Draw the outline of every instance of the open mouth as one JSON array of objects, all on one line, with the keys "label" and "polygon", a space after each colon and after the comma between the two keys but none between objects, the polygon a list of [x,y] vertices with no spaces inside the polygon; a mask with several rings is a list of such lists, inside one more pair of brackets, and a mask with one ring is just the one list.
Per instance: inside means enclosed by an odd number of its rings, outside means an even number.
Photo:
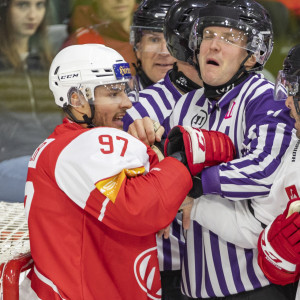
[{"label": "open mouth", "polygon": [[220,65],[214,60],[210,59],[208,61],[207,59],[207,64],[218,66]]},{"label": "open mouth", "polygon": [[161,64],[157,63],[156,65],[162,67],[167,67],[171,68],[172,66],[172,64]]},{"label": "open mouth", "polygon": [[125,115],[126,114],[118,114],[120,115],[116,115],[113,119],[115,121],[122,121]]}]

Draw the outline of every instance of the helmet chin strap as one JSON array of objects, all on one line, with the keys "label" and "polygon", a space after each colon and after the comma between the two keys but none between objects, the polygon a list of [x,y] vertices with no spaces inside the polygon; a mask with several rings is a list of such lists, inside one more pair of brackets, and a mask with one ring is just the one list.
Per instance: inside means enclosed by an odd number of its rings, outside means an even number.
[{"label": "helmet chin strap", "polygon": [[299,105],[300,95],[296,97],[295,95],[293,98],[293,100],[296,111],[299,117],[300,115],[300,109]]},{"label": "helmet chin strap", "polygon": [[197,84],[185,75],[183,72],[179,71],[178,72],[178,67],[176,61],[173,65],[173,67],[169,72],[169,76],[172,83],[179,89],[185,93],[189,92],[193,90],[201,88],[201,86]]},{"label": "helmet chin strap", "polygon": [[91,111],[91,117],[88,117],[85,113],[83,116],[83,120],[78,120],[71,111],[67,105],[64,106],[63,109],[66,114],[69,115],[69,116],[75,123],[80,124],[87,124],[88,129],[89,128],[92,128],[96,126],[93,123],[93,121],[95,113],[95,107],[92,99],[89,99],[88,101]]},{"label": "helmet chin strap", "polygon": [[136,65],[133,63],[132,63],[135,69],[137,74],[139,75],[141,83],[143,87],[144,88],[145,88],[155,83],[147,76],[142,67],[141,62],[138,58],[137,62],[137,65]]},{"label": "helmet chin strap", "polygon": [[[204,93],[207,98],[216,99],[220,98],[226,93],[245,80],[249,75],[249,71],[247,71],[245,65],[244,65],[247,60],[251,57],[252,53],[248,53],[246,57],[242,62],[238,70],[235,74],[230,80],[223,84],[218,86],[213,86],[206,84],[203,80],[204,89]],[[201,79],[201,75],[198,60],[197,58],[197,63],[199,71],[198,72]]]}]

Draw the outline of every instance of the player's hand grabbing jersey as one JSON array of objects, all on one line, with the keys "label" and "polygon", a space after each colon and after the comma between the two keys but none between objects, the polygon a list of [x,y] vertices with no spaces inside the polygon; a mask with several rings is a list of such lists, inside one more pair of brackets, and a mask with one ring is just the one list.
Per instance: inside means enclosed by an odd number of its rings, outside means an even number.
[{"label": "player's hand grabbing jersey", "polygon": [[158,230],[167,226],[174,218],[179,207],[192,185],[191,177],[185,166],[173,158],[167,158],[159,163],[156,155],[151,149],[137,139],[122,131],[105,127],[90,129],[83,129],[78,125],[65,120],[44,143],[42,143],[33,155],[30,162],[26,187],[26,209],[28,220],[32,255],[35,263],[34,271],[29,274],[32,288],[40,299],[96,299],[160,299],[160,285],[155,236]]}]

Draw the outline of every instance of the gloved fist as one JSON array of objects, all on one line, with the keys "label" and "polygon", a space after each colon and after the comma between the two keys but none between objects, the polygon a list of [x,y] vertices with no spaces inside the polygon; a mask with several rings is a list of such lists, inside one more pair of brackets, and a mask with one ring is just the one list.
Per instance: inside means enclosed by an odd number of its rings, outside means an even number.
[{"label": "gloved fist", "polygon": [[235,155],[235,149],[232,142],[228,136],[220,132],[193,128],[189,126],[181,126],[179,125],[172,128],[168,135],[164,148],[165,156],[170,156],[175,152],[184,151],[187,159],[187,163],[190,171],[193,176],[199,173],[206,167],[215,165],[232,160]]},{"label": "gloved fist", "polygon": [[278,284],[287,284],[296,281],[299,277],[300,255],[300,216],[299,212],[295,212],[290,215],[290,212],[295,204],[299,204],[300,199],[296,199],[289,202],[287,207],[283,214],[279,215],[261,234],[259,238],[258,245],[259,254],[258,257],[258,263],[271,282]]}]

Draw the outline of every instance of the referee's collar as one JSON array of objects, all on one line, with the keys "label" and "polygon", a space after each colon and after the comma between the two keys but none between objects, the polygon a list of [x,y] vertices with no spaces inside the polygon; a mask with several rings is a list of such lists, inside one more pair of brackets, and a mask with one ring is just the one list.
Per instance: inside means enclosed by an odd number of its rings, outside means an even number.
[{"label": "referee's collar", "polygon": [[206,101],[207,100],[213,105],[219,104],[217,105],[221,108],[227,105],[235,98],[237,97],[245,83],[249,80],[251,80],[252,77],[256,75],[256,73],[250,73],[250,74],[246,79],[223,95],[219,100],[210,99],[205,96],[204,91],[200,98],[196,103],[197,106],[203,106],[203,105]]}]

